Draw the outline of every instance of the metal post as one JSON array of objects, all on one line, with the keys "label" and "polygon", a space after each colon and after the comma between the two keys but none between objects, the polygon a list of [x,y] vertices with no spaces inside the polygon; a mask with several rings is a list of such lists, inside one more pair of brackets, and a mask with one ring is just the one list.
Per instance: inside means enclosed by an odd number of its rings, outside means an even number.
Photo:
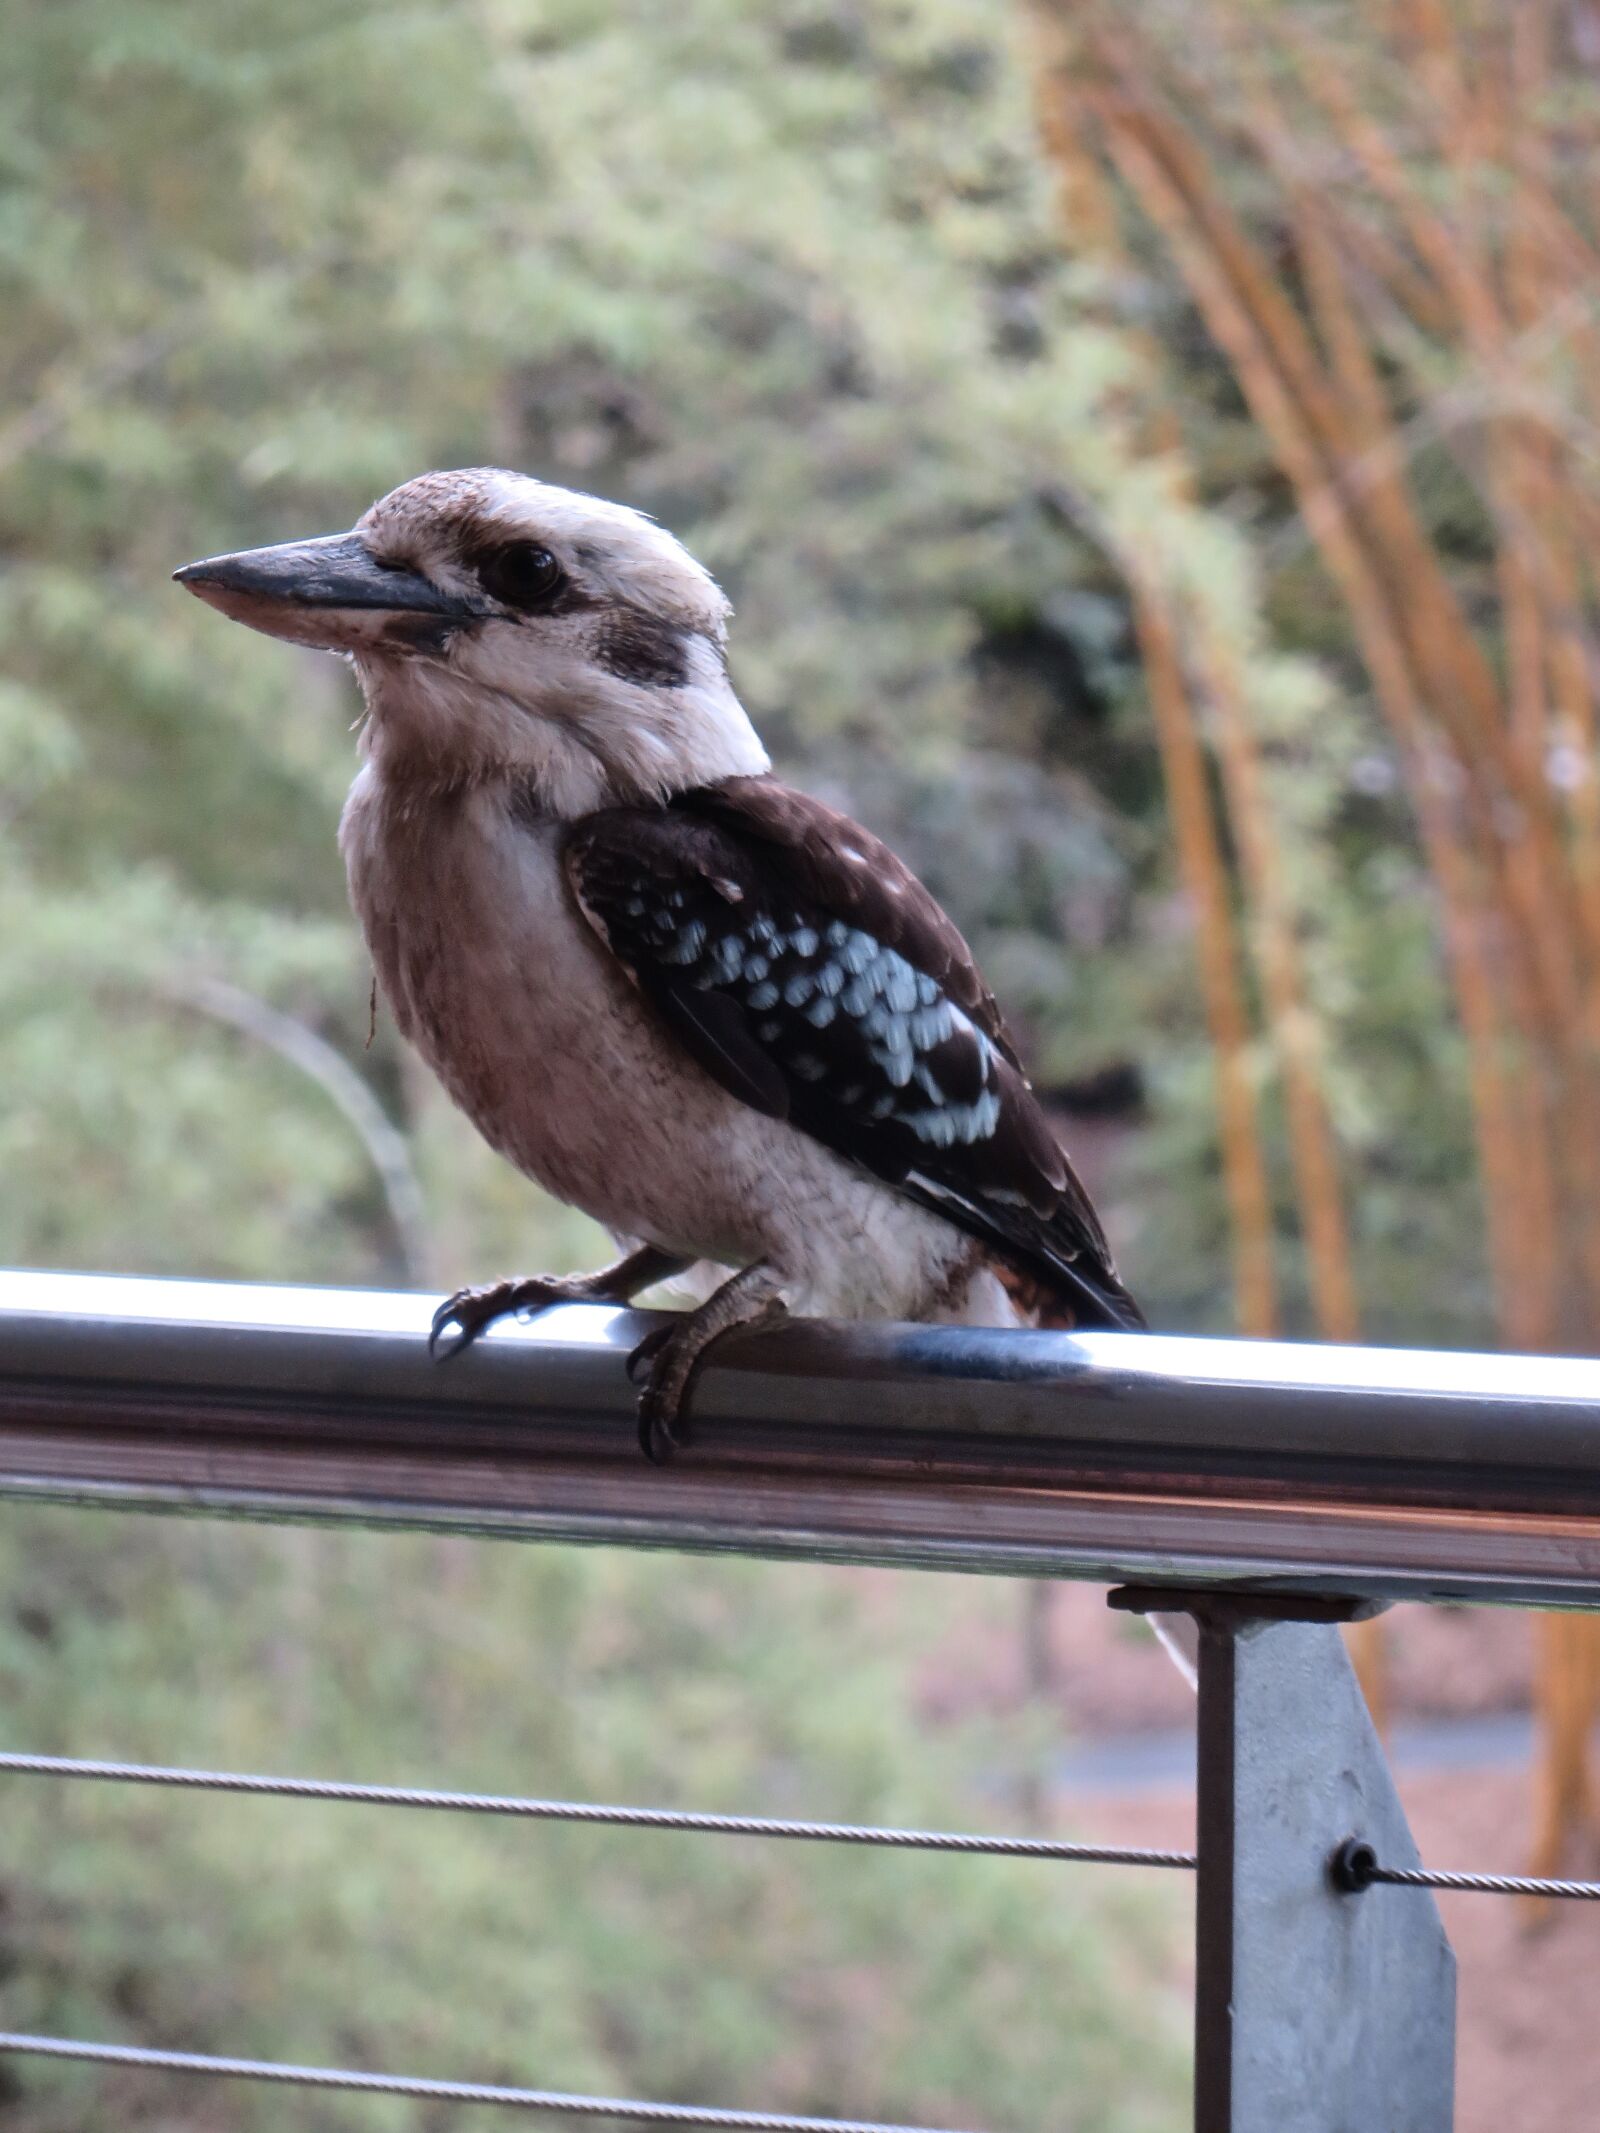
[{"label": "metal post", "polygon": [[1426,1889],[1386,1888],[1354,1896],[1338,1888],[1329,1869],[1342,1841],[1355,1833],[1371,1843],[1387,1863],[1421,1864],[1336,1622],[1364,1611],[1344,1602],[1173,1594],[1143,1590],[1113,1594],[1114,1606],[1188,1611],[1199,1625],[1198,1830],[1195,2133],[1448,2133],[1453,2123],[1455,1964],[1433,1898]]}]

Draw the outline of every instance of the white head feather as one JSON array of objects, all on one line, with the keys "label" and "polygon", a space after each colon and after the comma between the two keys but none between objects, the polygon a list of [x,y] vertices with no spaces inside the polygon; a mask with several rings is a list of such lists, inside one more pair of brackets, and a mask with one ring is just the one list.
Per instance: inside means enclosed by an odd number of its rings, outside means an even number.
[{"label": "white head feather", "polygon": [[[542,811],[567,819],[611,803],[659,801],[674,792],[771,767],[732,687],[723,652],[729,604],[713,578],[668,531],[637,510],[501,469],[423,474],[373,504],[354,529],[379,559],[416,571],[442,590],[478,601],[486,611],[467,625],[416,641],[365,640],[350,647],[370,712],[367,745],[380,774],[438,785],[513,778],[530,786]],[[520,613],[485,586],[486,561],[519,543],[548,550],[563,572],[564,594],[549,612]]]}]

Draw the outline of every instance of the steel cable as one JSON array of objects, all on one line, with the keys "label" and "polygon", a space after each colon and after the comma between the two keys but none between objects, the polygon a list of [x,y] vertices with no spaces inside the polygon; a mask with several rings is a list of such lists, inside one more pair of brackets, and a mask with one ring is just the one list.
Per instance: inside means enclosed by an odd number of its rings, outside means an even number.
[{"label": "steel cable", "polygon": [[1193,1870],[1194,1853],[1082,1844],[1047,1839],[900,1829],[623,1806],[154,1766],[125,1762],[0,1753],[0,1772],[195,1790],[498,1815],[528,1819],[956,1853]]},{"label": "steel cable", "polygon": [[1374,1883],[1469,1892],[1479,1892],[1575,1900],[1600,1900],[1600,1883],[1538,1877],[1390,1868],[1379,1866],[1370,1877]]},{"label": "steel cable", "polygon": [[335,2089],[465,2103],[478,2103],[541,2112],[627,2119],[647,2123],[729,2129],[729,2133],[936,2133],[936,2129],[890,2125],[877,2122],[698,2107],[669,2103],[575,2095],[500,2085],[398,2076],[347,2069],[322,2068],[14,2033],[0,2033],[0,2053],[226,2078],[244,2079],[294,2087]]},{"label": "steel cable", "polygon": [[1348,1893],[1359,1893],[1374,1885],[1428,1888],[1454,1892],[1489,1893],[1539,1898],[1600,1901],[1600,1883],[1554,1878],[1389,1867],[1380,1863],[1371,1844],[1352,1837],[1338,1847],[1329,1866],[1335,1884]]}]

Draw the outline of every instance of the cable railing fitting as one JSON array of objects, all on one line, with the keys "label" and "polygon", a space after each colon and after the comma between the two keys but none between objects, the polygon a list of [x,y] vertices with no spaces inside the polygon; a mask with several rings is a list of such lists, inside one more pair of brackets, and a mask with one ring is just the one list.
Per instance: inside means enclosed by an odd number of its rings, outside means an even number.
[{"label": "cable railing fitting", "polygon": [[1486,1893],[1555,1900],[1600,1901],[1600,1882],[1535,1876],[1502,1875],[1473,1872],[1393,1867],[1381,1864],[1373,1845],[1352,1836],[1341,1843],[1330,1862],[1329,1872],[1336,1886],[1346,1893],[1359,1894],[1371,1887],[1383,1885],[1468,1893]]}]

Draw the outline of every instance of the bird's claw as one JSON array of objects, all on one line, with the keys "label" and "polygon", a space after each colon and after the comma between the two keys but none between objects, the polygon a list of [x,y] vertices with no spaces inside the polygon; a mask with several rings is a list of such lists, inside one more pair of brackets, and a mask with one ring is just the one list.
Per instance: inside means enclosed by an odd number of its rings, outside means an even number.
[{"label": "bird's claw", "polygon": [[[626,1365],[630,1381],[637,1387],[640,1448],[653,1464],[662,1464],[685,1442],[685,1404],[697,1368],[712,1346],[783,1314],[784,1305],[777,1293],[749,1293],[755,1276],[767,1285],[772,1277],[759,1265],[736,1277],[695,1312],[674,1315],[645,1336],[631,1352]],[[457,1291],[434,1311],[429,1338],[429,1354],[442,1361],[459,1354],[501,1316],[530,1314],[559,1303],[622,1300],[633,1292],[618,1276],[635,1270],[633,1261],[595,1275],[526,1277]]]},{"label": "bird's claw", "polygon": [[639,1387],[638,1410],[640,1447],[647,1459],[657,1465],[664,1465],[681,1443],[680,1428],[682,1403],[693,1367],[694,1356],[682,1363],[672,1354],[675,1342],[685,1329],[681,1323],[657,1327],[640,1341],[628,1357],[627,1370],[630,1381]]},{"label": "bird's claw", "polygon": [[669,1324],[654,1329],[635,1346],[627,1358],[626,1370],[631,1383],[640,1386],[646,1375],[646,1366],[651,1364],[672,1339],[677,1328]]},{"label": "bird's claw", "polygon": [[[554,1279],[534,1277],[503,1281],[480,1288],[462,1288],[445,1300],[433,1314],[428,1340],[429,1356],[436,1361],[447,1361],[470,1347],[493,1322],[507,1315],[532,1312],[569,1299],[566,1284]],[[454,1327],[454,1338],[445,1339]]]},{"label": "bird's claw", "polygon": [[[428,1339],[429,1357],[435,1361],[444,1361],[463,1351],[476,1337],[482,1326],[473,1324],[463,1315],[472,1292],[467,1289],[455,1293],[437,1308],[432,1317]],[[452,1327],[456,1328],[455,1337],[447,1340],[446,1336]]]},{"label": "bird's claw", "polygon": [[639,1443],[644,1454],[653,1464],[662,1465],[686,1442],[686,1400],[700,1365],[713,1348],[784,1315],[785,1307],[778,1295],[765,1297],[739,1317],[727,1311],[728,1299],[715,1297],[698,1311],[677,1317],[646,1335],[630,1354],[627,1367],[630,1380],[638,1386]]}]

